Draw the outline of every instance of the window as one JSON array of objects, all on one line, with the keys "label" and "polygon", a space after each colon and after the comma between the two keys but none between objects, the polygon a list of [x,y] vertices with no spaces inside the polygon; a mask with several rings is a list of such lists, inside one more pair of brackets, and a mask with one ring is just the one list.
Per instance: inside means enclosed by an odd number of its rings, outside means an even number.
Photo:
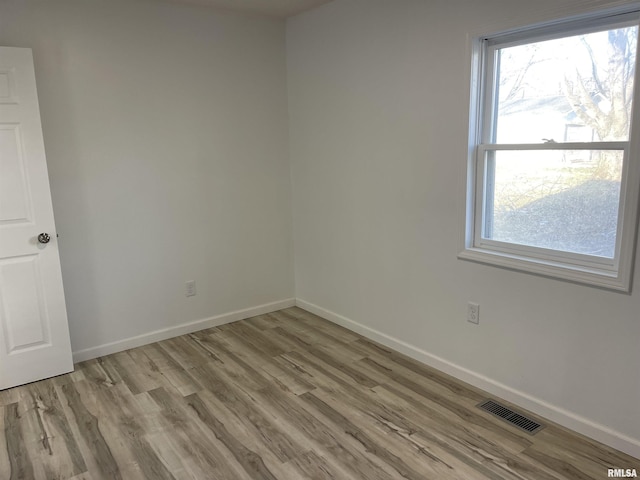
[{"label": "window", "polygon": [[623,291],[630,289],[636,230],[640,164],[634,96],[640,14],[627,12],[533,28],[478,40],[475,48],[471,122],[470,172],[465,250],[459,255],[463,258]]}]

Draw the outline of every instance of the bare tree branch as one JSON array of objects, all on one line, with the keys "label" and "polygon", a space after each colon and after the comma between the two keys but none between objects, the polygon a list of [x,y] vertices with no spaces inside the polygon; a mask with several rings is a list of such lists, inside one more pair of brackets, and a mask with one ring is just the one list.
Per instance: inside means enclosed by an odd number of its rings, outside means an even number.
[{"label": "bare tree branch", "polygon": [[605,61],[598,58],[596,53],[585,37],[579,38],[590,58],[590,77],[584,78],[577,69],[573,80],[565,76],[564,93],[577,117],[583,122],[595,130],[601,140],[616,140],[624,138],[628,135],[630,112],[633,95],[633,87],[635,72],[635,46],[637,42],[637,28],[623,28],[608,31],[607,36],[608,53]]},{"label": "bare tree branch", "polygon": [[581,36],[580,40],[583,45],[587,49],[591,63],[591,67],[592,73],[597,89],[602,92],[606,90],[605,89],[602,83],[599,78],[598,69],[596,65],[594,53],[591,45],[587,42],[585,37]]}]

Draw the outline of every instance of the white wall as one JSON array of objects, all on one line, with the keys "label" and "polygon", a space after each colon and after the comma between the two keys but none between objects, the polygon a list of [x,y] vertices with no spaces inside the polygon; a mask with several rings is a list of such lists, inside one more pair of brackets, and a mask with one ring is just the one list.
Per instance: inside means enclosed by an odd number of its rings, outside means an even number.
[{"label": "white wall", "polygon": [[[0,45],[33,48],[44,135],[60,248],[73,349],[84,357],[103,352],[95,347],[153,331],[293,297],[293,281],[289,168],[288,161],[284,22],[217,13],[209,9],[142,0],[3,0],[0,4]],[[198,296],[186,299],[183,293],[185,280],[197,280]]]},{"label": "white wall", "polygon": [[[457,260],[463,241],[469,105],[470,35],[486,34],[606,4],[602,1],[544,0],[533,2],[503,0],[339,0],[293,19],[287,25],[290,147],[293,174],[296,295],[302,305],[572,427],[640,457],[640,278],[631,296]],[[466,323],[467,301],[481,304],[480,326]]]}]

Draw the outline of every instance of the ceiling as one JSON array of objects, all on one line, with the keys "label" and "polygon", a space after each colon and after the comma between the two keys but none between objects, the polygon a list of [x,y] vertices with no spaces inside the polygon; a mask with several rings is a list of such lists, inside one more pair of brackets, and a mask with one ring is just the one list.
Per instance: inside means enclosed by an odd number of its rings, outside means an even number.
[{"label": "ceiling", "polygon": [[170,0],[174,2],[199,5],[219,8],[257,15],[264,15],[272,17],[285,18],[330,2],[331,0]]}]

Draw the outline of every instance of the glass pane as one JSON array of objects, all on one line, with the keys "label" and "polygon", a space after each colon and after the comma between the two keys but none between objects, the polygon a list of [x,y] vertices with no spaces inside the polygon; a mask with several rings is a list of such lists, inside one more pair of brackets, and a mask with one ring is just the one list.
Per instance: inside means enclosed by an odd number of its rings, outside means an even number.
[{"label": "glass pane", "polygon": [[533,151],[494,151],[487,154],[487,172],[486,203],[484,223],[484,238],[500,241],[576,253],[613,258],[615,253],[623,151],[579,151],[537,150]]},{"label": "glass pane", "polygon": [[638,27],[634,26],[498,49],[496,53],[497,69],[496,77],[497,101],[495,143],[587,142],[596,141],[628,141],[633,93],[634,73]]}]

